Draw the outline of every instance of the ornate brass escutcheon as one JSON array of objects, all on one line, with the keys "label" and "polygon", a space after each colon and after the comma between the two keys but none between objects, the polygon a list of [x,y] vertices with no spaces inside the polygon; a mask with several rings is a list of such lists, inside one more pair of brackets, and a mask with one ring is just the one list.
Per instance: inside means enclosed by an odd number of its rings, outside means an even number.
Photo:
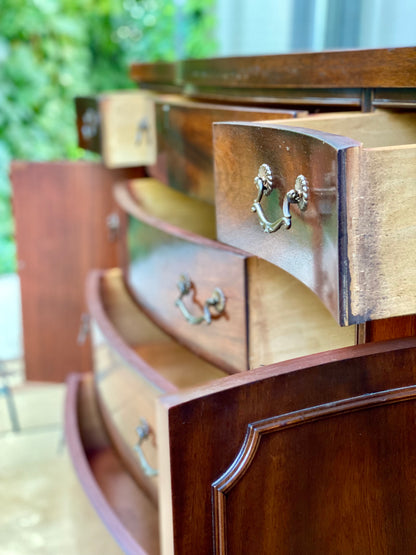
[{"label": "ornate brass escutcheon", "polygon": [[202,315],[197,317],[192,315],[186,307],[182,299],[192,291],[192,283],[189,276],[181,275],[177,285],[180,293],[179,298],[175,301],[175,305],[178,307],[189,324],[193,325],[197,325],[203,322],[210,324],[212,320],[212,315],[210,309],[211,306],[220,315],[225,309],[225,298],[224,294],[220,288],[216,287],[213,292],[210,298],[205,301]]},{"label": "ornate brass escutcheon", "polygon": [[290,230],[291,224],[290,204],[298,204],[300,211],[305,211],[308,205],[309,189],[307,179],[302,175],[298,175],[295,182],[295,188],[288,191],[284,198],[282,210],[283,210],[283,216],[274,222],[269,221],[266,217],[260,203],[264,195],[269,196],[272,191],[272,173],[270,167],[266,164],[262,164],[258,171],[258,175],[255,177],[254,182],[257,188],[258,194],[251,207],[252,211],[257,213],[260,225],[265,233],[270,233],[274,232],[283,227]]}]

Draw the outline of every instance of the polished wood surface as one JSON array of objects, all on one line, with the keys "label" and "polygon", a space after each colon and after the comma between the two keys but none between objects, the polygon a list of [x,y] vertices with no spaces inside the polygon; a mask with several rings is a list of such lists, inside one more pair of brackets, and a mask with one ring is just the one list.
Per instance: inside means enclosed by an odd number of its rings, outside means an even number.
[{"label": "polished wood surface", "polygon": [[[241,303],[243,309],[246,302],[247,327],[241,330],[241,356],[247,342],[248,361],[242,360],[238,369],[243,370],[298,356],[354,344],[355,340],[355,328],[341,329],[320,301],[311,291],[280,269],[255,257],[247,257],[241,261],[240,274],[227,282],[218,282],[228,298],[233,299],[237,285],[241,282],[247,291],[247,302],[244,298]],[[149,292],[158,285],[162,293],[151,295],[150,316],[160,321],[159,312],[165,312],[164,306],[156,305],[159,299],[164,300],[165,279],[168,274],[164,266],[171,256],[178,256],[175,251],[158,258],[162,268],[149,267],[149,259],[156,257],[153,248],[161,249],[153,239],[158,235],[153,226],[149,229],[139,222],[144,219],[165,229],[169,226],[170,234],[163,244],[171,245],[173,233],[188,237],[177,225],[182,224],[187,231],[206,231],[212,224],[211,206],[189,198],[151,180],[136,180],[129,182],[129,187],[117,186],[116,197],[121,207],[139,219],[130,221],[130,229],[128,233],[130,258],[126,263],[128,282],[135,294],[145,298],[144,305],[149,306],[147,298]],[[198,348],[205,349],[210,357],[210,351],[216,349],[217,337],[212,335],[211,330],[202,325],[200,329],[196,327],[188,329]],[[176,319],[182,315],[173,310],[167,331],[173,327],[183,342],[184,332]],[[233,314],[226,321],[228,337],[235,332]],[[227,360],[229,344],[222,340],[222,360]],[[140,270],[132,264],[139,259],[136,252],[140,252],[144,260]],[[201,245],[197,260],[199,264],[204,252]],[[206,255],[211,259],[211,248]],[[155,216],[165,217],[161,222]],[[176,262],[169,262],[169,268]]]},{"label": "polished wood surface", "polygon": [[77,343],[81,315],[86,310],[84,298],[84,284],[88,271],[93,267],[111,267],[117,264],[119,256],[119,244],[116,237],[110,236],[105,219],[118,209],[112,198],[112,185],[114,181],[134,175],[133,171],[108,171],[100,164],[88,162],[52,162],[44,163],[14,162],[12,166],[11,179],[13,187],[13,206],[16,225],[17,263],[21,286],[23,327],[26,379],[37,381],[63,381],[68,373],[76,370],[83,372],[91,370],[91,351],[89,339],[83,344]]},{"label": "polished wood surface", "polygon": [[115,93],[102,94],[95,97],[79,97],[75,99],[77,114],[78,143],[80,147],[102,154],[105,165],[110,168],[135,167],[154,163],[156,159],[156,128],[153,97],[150,93],[143,91],[128,90]]},{"label": "polished wood surface", "polygon": [[[155,211],[159,211],[158,206],[152,207],[152,202],[158,201],[158,196],[142,195],[135,187],[135,199],[130,199],[121,185],[116,191],[116,196],[121,208],[130,215],[127,236],[128,257],[125,270],[126,282],[139,303],[151,318],[178,341],[228,372],[247,370],[245,253],[200,236],[187,230],[192,222],[207,230],[205,220],[211,230],[213,225],[211,207],[205,203],[200,219],[196,213],[201,201],[188,200],[179,211],[171,210],[176,223],[183,217],[184,229],[170,223],[171,217],[164,221],[154,216]],[[192,281],[192,290],[183,300],[189,312],[195,316],[203,314],[204,304],[218,286],[226,297],[225,311],[219,315],[211,308],[212,322],[193,325],[187,321],[175,303],[179,297],[178,282],[186,273]],[[138,204],[141,198],[146,198],[145,206]],[[193,210],[188,219],[189,208]]]},{"label": "polished wood surface", "polygon": [[[412,552],[416,544],[416,532],[413,525],[416,517],[416,505],[414,501],[416,482],[411,469],[416,456],[415,449],[409,447],[412,424],[416,415],[416,385],[374,393],[357,396],[346,400],[297,411],[251,423],[240,452],[224,475],[213,484],[216,553],[285,553],[288,546],[293,553],[360,553]],[[270,492],[281,492],[266,512],[258,509],[270,503]],[[276,527],[276,514],[281,516]]]},{"label": "polished wood surface", "polygon": [[294,118],[300,115],[306,115],[306,111],[286,110],[280,110],[268,108],[225,105],[197,102],[178,97],[156,98],[156,115],[158,139],[158,162],[154,168],[150,168],[150,173],[158,177],[166,183],[179,190],[214,204],[215,198],[213,167],[212,134],[212,123],[218,121],[245,121]]},{"label": "polished wood surface", "polygon": [[[163,398],[158,405],[159,426],[169,427],[169,444],[161,445],[161,456],[170,458],[169,476],[164,480],[169,489],[164,499],[170,501],[162,515],[174,535],[162,537],[163,553],[211,553],[213,537],[225,540],[231,552],[239,552],[239,542],[244,542],[243,550],[248,553],[369,553],[385,553],[386,545],[401,552],[411,552],[416,540],[413,523],[416,516],[415,491],[416,484],[412,472],[416,455],[411,437],[416,408],[413,400],[416,375],[416,339],[410,339],[356,346],[301,358],[232,376],[190,392]],[[250,454],[246,462],[246,471],[229,494],[225,490],[229,528],[219,517],[217,504],[211,512],[211,487],[223,490],[224,474],[236,459],[247,437],[263,424],[271,433],[263,436],[255,458]],[[274,432],[277,420],[281,423],[282,431]],[[183,467],[189,468],[184,476]]]},{"label": "polished wood surface", "polygon": [[150,84],[154,86],[161,85],[180,85],[180,78],[178,72],[178,63],[156,62],[158,63],[133,63],[130,67],[130,77],[134,80],[139,81],[141,85],[146,84]]},{"label": "polished wood surface", "polygon": [[163,90],[161,75],[166,74],[165,91],[174,83],[177,91],[182,90],[186,95],[200,100],[258,105],[266,105],[324,110],[333,108],[370,110],[372,105],[404,107],[415,106],[416,81],[415,77],[416,47],[299,53],[281,55],[253,56],[181,61],[171,65],[166,73],[166,64],[150,64],[132,63],[130,71],[131,77],[142,86]]},{"label": "polished wood surface", "polygon": [[317,87],[330,89],[337,87],[372,87],[416,87],[416,47],[406,47],[404,48],[356,50],[322,52],[296,53],[277,55],[234,57],[198,60],[187,60],[182,63],[182,78],[184,82],[197,86],[223,88],[251,88],[249,89],[279,87],[290,88]]},{"label": "polished wood surface", "polygon": [[[215,151],[217,186],[217,229],[221,240],[260,256],[278,265],[298,278],[315,292],[342,325],[364,322],[368,320],[415,313],[416,301],[411,285],[416,279],[414,266],[406,263],[416,247],[416,230],[413,217],[416,209],[412,169],[416,154],[416,117],[414,113],[392,113],[379,111],[371,114],[342,114],[313,116],[284,124],[215,124]],[[306,176],[310,190],[307,210],[302,214],[296,206],[291,209],[293,223],[290,230],[281,229],[274,233],[264,234],[256,216],[249,210],[257,193],[253,181],[262,163],[267,163],[272,169],[274,194],[262,201],[268,219],[272,221],[282,215],[283,198],[294,186],[297,175]],[[392,210],[399,186],[403,202],[394,214]],[[402,269],[401,273],[394,271],[398,262]]]},{"label": "polished wood surface", "polygon": [[[72,374],[68,379],[68,384],[65,409],[65,438],[74,467],[85,492],[98,513],[124,552],[132,555],[159,554],[158,512],[154,505],[141,491],[127,472],[117,455],[112,449],[103,429],[95,399],[93,382],[90,375]],[[88,434],[84,431],[87,424]]]},{"label": "polished wood surface", "polygon": [[366,323],[364,333],[364,342],[371,342],[382,341],[388,339],[396,339],[404,337],[411,337],[416,336],[416,315],[410,315],[401,317],[389,318],[372,321]]},{"label": "polished wood surface", "polygon": [[[341,304],[343,299],[338,292],[339,268],[338,189],[346,184],[338,182],[341,174],[337,168],[342,167],[346,149],[356,145],[355,141],[336,136],[332,137],[307,131],[303,128],[283,129],[257,124],[232,123],[215,125],[215,153],[217,192],[216,212],[218,237],[221,241],[246,250],[277,265],[304,283],[318,295],[336,319],[343,320],[345,308]],[[267,164],[271,168],[274,192],[262,201],[267,219],[274,221],[281,217],[283,200],[288,191],[294,188],[297,177],[303,174],[309,183],[310,192],[307,211],[302,213],[296,206],[291,207],[292,225],[290,230],[282,229],[270,234],[264,232],[259,223],[257,215],[250,210],[257,193],[254,180],[262,164]]]},{"label": "polished wood surface", "polygon": [[180,388],[195,386],[225,375],[222,371],[178,344],[150,320],[146,316],[130,294],[125,285],[121,270],[116,268],[111,270],[93,272],[89,275],[87,296],[89,311],[104,335],[104,340],[143,377],[156,388],[165,393],[174,391]]}]

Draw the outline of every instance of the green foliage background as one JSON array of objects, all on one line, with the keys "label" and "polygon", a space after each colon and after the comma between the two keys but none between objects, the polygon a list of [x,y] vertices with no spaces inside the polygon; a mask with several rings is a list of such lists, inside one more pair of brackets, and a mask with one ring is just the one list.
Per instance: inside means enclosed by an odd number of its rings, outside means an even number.
[{"label": "green foliage background", "polygon": [[0,273],[15,271],[15,253],[14,230],[11,206],[11,188],[8,176],[11,159],[39,160],[70,159],[92,156],[77,147],[73,98],[77,95],[135,86],[128,78],[128,64],[132,61],[152,62],[161,60],[172,61],[178,58],[212,56],[217,51],[213,35],[215,23],[213,0],[0,0]]}]

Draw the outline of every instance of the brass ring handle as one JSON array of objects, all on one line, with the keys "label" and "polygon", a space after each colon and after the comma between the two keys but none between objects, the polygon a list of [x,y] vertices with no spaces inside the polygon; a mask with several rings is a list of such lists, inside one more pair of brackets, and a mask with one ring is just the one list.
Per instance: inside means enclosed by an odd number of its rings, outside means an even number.
[{"label": "brass ring handle", "polygon": [[154,477],[158,475],[158,470],[153,468],[148,462],[144,453],[142,449],[142,445],[144,441],[150,437],[150,429],[149,425],[145,419],[141,418],[141,424],[135,429],[139,437],[138,443],[134,447],[139,459],[140,464],[145,475],[149,477]]},{"label": "brass ring handle", "polygon": [[193,325],[197,325],[203,322],[210,324],[212,320],[211,307],[220,315],[225,309],[225,297],[221,289],[217,287],[215,288],[211,297],[205,301],[202,315],[197,317],[197,316],[192,315],[186,307],[182,299],[192,291],[192,283],[188,275],[181,275],[177,285],[180,293],[179,298],[175,301],[175,305],[178,307],[189,324]]},{"label": "brass ring handle", "polygon": [[307,179],[302,175],[298,175],[295,184],[295,188],[290,190],[285,196],[283,203],[283,216],[274,222],[270,222],[266,217],[260,203],[264,195],[268,196],[272,191],[272,175],[270,167],[266,164],[262,164],[259,169],[258,174],[254,180],[258,192],[251,208],[252,212],[256,212],[261,226],[264,232],[269,233],[275,232],[282,227],[289,230],[291,226],[291,221],[290,204],[298,204],[300,211],[305,211],[308,205],[309,189]]}]

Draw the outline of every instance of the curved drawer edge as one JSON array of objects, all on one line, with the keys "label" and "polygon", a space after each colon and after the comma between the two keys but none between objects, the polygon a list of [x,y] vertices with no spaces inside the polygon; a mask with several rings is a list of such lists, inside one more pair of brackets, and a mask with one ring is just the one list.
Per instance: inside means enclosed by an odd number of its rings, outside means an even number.
[{"label": "curved drawer edge", "polygon": [[[121,462],[108,443],[103,429],[99,428],[100,417],[95,402],[93,390],[93,375],[70,374],[67,379],[67,390],[65,404],[64,427],[66,442],[73,466],[83,489],[97,513],[109,531],[125,553],[135,555],[158,554],[158,546],[151,546],[157,536],[158,515],[157,510],[139,489],[133,479],[128,475]],[[147,537],[143,543],[147,543],[148,547],[144,549],[123,522],[120,513],[126,509],[126,499],[119,499],[119,504],[114,500],[114,507],[104,494],[98,474],[94,473],[93,460],[99,457],[106,458],[112,465],[112,475],[117,483],[122,482],[124,487],[120,488],[122,497],[128,489],[133,497],[140,500],[143,505],[143,516],[146,516],[146,521],[153,520],[156,528],[148,530]],[[82,414],[83,410],[94,413],[97,427],[94,435],[89,418],[87,427],[83,430]],[[136,512],[135,523],[139,521],[140,517]],[[89,406],[82,407],[83,402]],[[106,479],[103,473],[101,480]],[[149,519],[149,512],[153,513]]]},{"label": "curved drawer edge", "polygon": [[129,215],[143,222],[168,234],[195,244],[234,253],[234,254],[239,255],[243,258],[247,258],[247,253],[241,249],[225,243],[199,235],[191,231],[186,230],[176,225],[163,220],[146,212],[146,210],[140,206],[130,190],[129,182],[117,182],[114,187],[114,197],[119,207]]},{"label": "curved drawer edge", "polygon": [[[149,365],[128,346],[116,330],[105,313],[99,294],[100,285],[100,281],[105,272],[101,270],[92,270],[87,277],[86,293],[88,310],[90,315],[96,322],[102,333],[105,335],[106,339],[134,370],[139,367],[141,375],[151,382],[155,386],[159,388],[164,392],[175,392],[176,390],[172,383],[165,379]],[[142,310],[138,304],[137,310]],[[132,297],[133,301],[137,303],[136,299]],[[132,295],[130,289],[128,294]]]}]

